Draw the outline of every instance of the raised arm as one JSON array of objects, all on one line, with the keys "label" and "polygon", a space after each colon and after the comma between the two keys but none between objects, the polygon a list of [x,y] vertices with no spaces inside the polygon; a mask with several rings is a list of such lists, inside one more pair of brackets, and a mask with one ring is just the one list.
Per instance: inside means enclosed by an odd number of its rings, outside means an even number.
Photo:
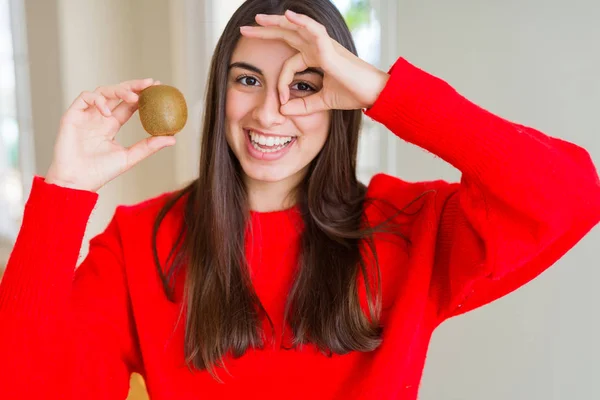
[{"label": "raised arm", "polygon": [[481,108],[460,95],[447,83],[414,66],[401,57],[391,69],[389,81],[372,108],[366,111],[367,115],[385,125],[400,138],[419,146],[444,159],[462,172],[461,183],[446,185],[439,190],[437,207],[439,216],[433,287],[443,318],[462,313],[491,301],[517,288],[535,277],[559,259],[600,221],[600,183],[596,169],[587,151],[572,143],[546,135],[535,129],[505,120]]}]

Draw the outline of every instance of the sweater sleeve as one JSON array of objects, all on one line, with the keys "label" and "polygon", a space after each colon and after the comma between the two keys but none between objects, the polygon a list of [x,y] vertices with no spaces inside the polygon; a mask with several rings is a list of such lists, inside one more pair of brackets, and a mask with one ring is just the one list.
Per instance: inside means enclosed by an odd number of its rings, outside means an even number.
[{"label": "sweater sleeve", "polygon": [[116,218],[112,221],[104,232],[91,240],[88,255],[79,268],[75,268],[88,219],[97,200],[97,193],[68,189],[45,183],[42,178],[36,176],[25,210],[22,225],[0,286],[0,358],[3,362],[0,377],[0,398],[12,399],[23,398],[76,399],[124,399],[128,394],[130,373],[139,369],[139,356],[136,349],[131,313],[123,267]]},{"label": "sweater sleeve", "polygon": [[596,169],[588,153],[576,145],[544,134],[535,129],[508,121],[481,108],[463,97],[444,81],[431,75],[400,58],[390,70],[390,79],[373,107],[365,111],[366,115],[383,124],[402,139],[425,149],[447,161],[462,172],[461,183],[444,185],[438,191],[436,208],[438,215],[431,297],[438,305],[440,320],[469,311],[511,292],[534,278],[558,260],[600,221],[600,183]]}]

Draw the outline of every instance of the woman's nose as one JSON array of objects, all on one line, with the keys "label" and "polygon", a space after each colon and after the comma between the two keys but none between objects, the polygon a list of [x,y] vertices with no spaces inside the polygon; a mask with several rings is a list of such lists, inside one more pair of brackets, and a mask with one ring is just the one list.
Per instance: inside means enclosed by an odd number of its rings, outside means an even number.
[{"label": "woman's nose", "polygon": [[263,127],[267,128],[275,125],[279,125],[284,122],[286,117],[281,114],[280,110],[281,104],[280,105],[279,95],[277,90],[270,90],[265,92],[259,104],[258,103],[253,112],[253,116]]}]

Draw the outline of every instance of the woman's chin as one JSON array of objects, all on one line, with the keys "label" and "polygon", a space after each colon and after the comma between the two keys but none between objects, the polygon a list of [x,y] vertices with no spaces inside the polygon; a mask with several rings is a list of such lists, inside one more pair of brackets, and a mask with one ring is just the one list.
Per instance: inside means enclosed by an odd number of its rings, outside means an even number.
[{"label": "woman's chin", "polygon": [[268,183],[273,183],[282,181],[290,177],[292,174],[280,170],[278,171],[269,171],[250,169],[246,170],[245,168],[244,173],[250,180]]},{"label": "woman's chin", "polygon": [[291,179],[295,180],[303,170],[298,171],[298,170],[291,168],[287,168],[281,163],[273,163],[273,165],[257,165],[253,162],[246,163],[242,163],[242,168],[246,178],[256,182],[273,183],[279,182]]}]

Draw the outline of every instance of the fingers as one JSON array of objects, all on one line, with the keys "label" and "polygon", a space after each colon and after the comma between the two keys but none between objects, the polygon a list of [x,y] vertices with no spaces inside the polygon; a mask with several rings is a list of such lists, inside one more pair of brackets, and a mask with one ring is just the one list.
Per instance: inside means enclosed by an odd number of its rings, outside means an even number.
[{"label": "fingers", "polygon": [[90,107],[94,107],[98,109],[103,116],[107,117],[111,117],[111,111],[107,104],[107,99],[102,95],[94,92],[84,91],[75,99],[71,106],[72,109],[83,111]]},{"label": "fingers", "polygon": [[310,42],[315,40],[315,34],[309,31],[305,28],[295,23],[291,22],[287,15],[275,15],[257,14],[256,19],[258,24],[264,27],[274,26],[296,32],[306,41],[304,42]]},{"label": "fingers", "polygon": [[297,32],[275,26],[242,26],[240,29],[241,34],[246,37],[263,39],[282,40],[299,51],[306,43],[304,39]]},{"label": "fingers", "polygon": [[285,104],[289,99],[289,86],[292,82],[294,78],[296,73],[306,70],[308,67],[301,53],[298,53],[287,60],[286,60],[282,68],[279,78],[278,84],[278,88],[281,104]]},{"label": "fingers", "polygon": [[131,117],[138,109],[138,102],[130,103],[123,101],[115,107],[112,112],[112,116],[116,119],[122,127]]},{"label": "fingers", "polygon": [[[243,36],[264,39],[276,39],[283,40],[291,46],[301,51],[304,46],[324,38],[330,39],[324,26],[307,16],[287,10],[285,15],[268,15],[260,14],[256,15],[256,21],[260,26],[245,26],[240,28]],[[305,115],[329,109],[322,98],[322,93],[318,93],[305,97],[290,100],[290,91],[289,87],[297,73],[306,70],[309,66],[301,52],[286,61],[281,71],[278,83],[278,89],[282,106],[281,113],[288,115]]]},{"label": "fingers", "polygon": [[323,100],[321,92],[319,92],[309,96],[300,98],[293,99],[285,104],[281,106],[280,110],[282,114],[292,116],[299,116],[306,115],[330,109]]},{"label": "fingers", "polygon": [[175,137],[171,136],[157,136],[153,137],[150,137],[140,141],[127,149],[127,164],[126,168],[129,169],[141,161],[160,150],[166,147],[173,146],[176,142]]},{"label": "fingers", "polygon": [[300,29],[299,25],[293,23],[289,20],[283,15],[263,14],[257,14],[255,19],[258,24],[262,26],[277,26],[282,28],[291,30],[296,31]]},{"label": "fingers", "polygon": [[[138,109],[140,107],[137,100],[134,102],[128,102],[124,101],[115,107],[111,115],[118,121],[121,126],[125,124]],[[157,80],[151,85],[153,86],[162,84]]]},{"label": "fingers", "polygon": [[275,26],[297,32],[307,40],[312,40],[316,37],[328,36],[325,27],[306,15],[294,13],[294,12],[288,9],[284,15],[266,14],[257,14],[255,18],[258,24],[264,27]]},{"label": "fingers", "polygon": [[[150,78],[145,79],[127,81],[116,85],[98,87],[94,92],[84,91],[78,96],[71,105],[70,108],[75,110],[84,111],[91,107],[95,107],[103,116],[108,117],[112,116],[112,113],[121,102],[127,103],[133,105],[137,103],[139,97],[137,93],[152,85],[159,84],[159,81],[155,81]],[[135,107],[128,107],[122,106],[119,112],[121,114],[123,109],[138,109]],[[122,120],[122,116],[118,117]]]},{"label": "fingers", "polygon": [[138,101],[138,93],[142,90],[150,86],[154,83],[154,79],[148,78],[147,79],[126,81],[116,85],[98,87],[95,91],[96,93],[100,93],[108,99],[108,105],[111,110],[115,108],[121,101],[121,100],[130,103],[134,103]]},{"label": "fingers", "polygon": [[321,24],[317,22],[313,19],[303,14],[299,14],[294,12],[288,9],[285,13],[285,17],[294,24],[304,28],[314,36],[317,37],[321,37],[325,35],[328,35],[325,27]]},{"label": "fingers", "polygon": [[122,83],[125,87],[137,93],[154,84],[158,84],[156,83],[160,81],[155,81],[151,78],[146,78],[146,79],[127,81]]}]

